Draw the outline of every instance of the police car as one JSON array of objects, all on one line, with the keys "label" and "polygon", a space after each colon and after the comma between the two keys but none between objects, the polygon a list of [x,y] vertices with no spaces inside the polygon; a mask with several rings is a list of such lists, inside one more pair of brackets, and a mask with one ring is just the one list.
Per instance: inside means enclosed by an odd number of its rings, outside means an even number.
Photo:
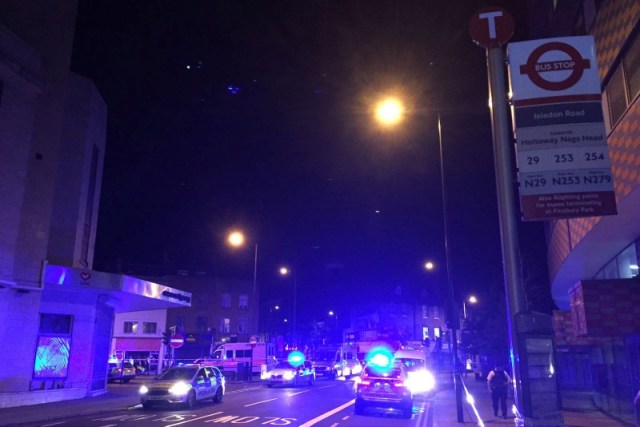
[{"label": "police car", "polygon": [[141,404],[146,409],[158,404],[181,404],[193,409],[197,401],[210,399],[214,402],[221,402],[225,391],[225,378],[219,369],[214,367],[191,364],[173,367],[164,372],[155,380],[143,386],[139,389]]}]

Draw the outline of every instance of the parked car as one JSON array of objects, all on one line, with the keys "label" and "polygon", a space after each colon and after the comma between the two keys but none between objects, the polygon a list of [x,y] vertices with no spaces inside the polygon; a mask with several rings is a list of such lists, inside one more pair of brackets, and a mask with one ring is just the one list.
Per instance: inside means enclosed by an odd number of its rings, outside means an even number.
[{"label": "parked car", "polygon": [[120,363],[116,362],[109,362],[108,367],[108,382],[114,382],[119,381],[122,383],[127,383],[136,377],[136,370],[134,366],[129,362],[124,361]]},{"label": "parked car", "polygon": [[355,414],[362,415],[367,407],[392,408],[399,410],[404,418],[411,418],[412,414],[413,400],[413,393],[408,386],[408,375],[404,365],[401,363],[390,362],[386,365],[381,365],[374,363],[368,363],[356,383]]},{"label": "parked car", "polygon": [[316,378],[315,370],[311,362],[307,361],[304,361],[299,364],[288,361],[279,361],[271,371],[266,371],[261,374],[261,378],[269,388],[275,385],[291,385],[296,386],[303,384],[313,385]]},{"label": "parked car", "polygon": [[158,404],[182,404],[189,408],[193,408],[197,401],[209,399],[217,403],[221,402],[225,393],[226,381],[222,373],[217,367],[190,364],[170,368],[148,384],[141,386],[139,391],[142,405],[146,409]]}]

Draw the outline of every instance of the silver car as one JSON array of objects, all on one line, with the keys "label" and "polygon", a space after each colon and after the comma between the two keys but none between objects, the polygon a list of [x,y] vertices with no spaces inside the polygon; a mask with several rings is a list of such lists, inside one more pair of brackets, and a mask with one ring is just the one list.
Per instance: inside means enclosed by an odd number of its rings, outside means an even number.
[{"label": "silver car", "polygon": [[141,387],[140,392],[141,403],[145,409],[157,404],[182,404],[192,409],[197,401],[210,399],[214,402],[221,402],[225,391],[225,378],[219,369],[214,367],[195,365],[183,365],[168,369],[153,381]]},{"label": "silver car", "polygon": [[310,361],[303,361],[300,365],[296,366],[287,361],[281,361],[276,365],[272,371],[265,372],[261,377],[268,387],[272,387],[275,385],[288,385],[297,386],[300,384],[304,384],[313,385],[316,378],[315,370]]}]

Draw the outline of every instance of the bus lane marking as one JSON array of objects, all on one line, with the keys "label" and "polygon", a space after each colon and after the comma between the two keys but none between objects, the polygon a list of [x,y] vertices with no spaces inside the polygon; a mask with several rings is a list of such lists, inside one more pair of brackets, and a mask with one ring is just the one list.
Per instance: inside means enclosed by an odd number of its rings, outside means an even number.
[{"label": "bus lane marking", "polygon": [[244,405],[244,407],[248,407],[272,401],[277,400],[277,398],[271,398],[273,399],[269,399],[252,403]]},{"label": "bus lane marking", "polygon": [[299,427],[310,427],[331,416],[338,412],[339,412],[355,403],[355,398],[346,403],[331,410],[305,423],[300,425]]},{"label": "bus lane marking", "polygon": [[173,427],[184,424],[194,421],[203,419],[224,413],[221,411],[209,414],[199,417],[191,419],[178,422],[179,423],[170,424],[164,427]]}]

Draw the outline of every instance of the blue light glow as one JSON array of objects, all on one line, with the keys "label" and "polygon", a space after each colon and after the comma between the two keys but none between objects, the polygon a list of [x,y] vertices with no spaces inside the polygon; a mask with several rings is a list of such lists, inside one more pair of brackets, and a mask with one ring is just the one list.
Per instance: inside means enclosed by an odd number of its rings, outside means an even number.
[{"label": "blue light glow", "polygon": [[370,368],[382,373],[387,372],[391,370],[393,366],[393,351],[389,348],[383,346],[373,348],[367,355],[365,359]]},{"label": "blue light glow", "polygon": [[55,337],[39,336],[34,365],[34,378],[63,378],[67,377],[67,373],[69,361],[70,341],[69,337]]},{"label": "blue light glow", "polygon": [[299,351],[292,351],[288,356],[288,363],[292,366],[297,367],[301,365],[302,365],[305,360],[305,357],[303,353]]}]

